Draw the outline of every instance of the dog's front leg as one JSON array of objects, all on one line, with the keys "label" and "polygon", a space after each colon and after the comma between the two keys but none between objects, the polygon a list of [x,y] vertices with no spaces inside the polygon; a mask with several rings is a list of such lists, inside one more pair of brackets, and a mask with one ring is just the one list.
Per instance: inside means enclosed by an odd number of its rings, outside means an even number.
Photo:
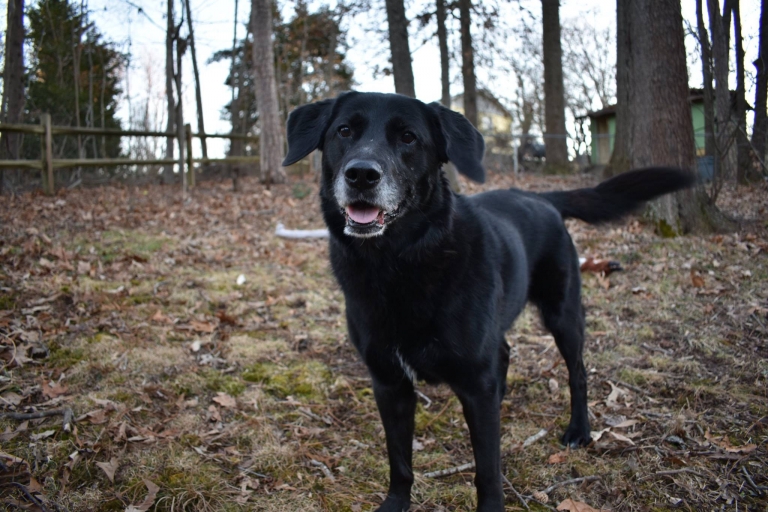
[{"label": "dog's front leg", "polygon": [[476,474],[475,481],[478,497],[478,512],[504,512],[504,496],[502,488],[501,471],[500,438],[500,398],[501,390],[496,382],[475,386],[473,382],[472,387],[461,389],[454,389],[462,404],[465,418],[470,431],[470,436],[476,464]]},{"label": "dog's front leg", "polygon": [[374,377],[373,382],[374,394],[385,431],[390,471],[389,491],[385,502],[378,508],[376,512],[403,512],[408,510],[410,506],[410,493],[413,482],[412,459],[412,444],[414,429],[414,420],[416,404],[416,397],[412,383],[404,377],[392,382],[385,382]]}]

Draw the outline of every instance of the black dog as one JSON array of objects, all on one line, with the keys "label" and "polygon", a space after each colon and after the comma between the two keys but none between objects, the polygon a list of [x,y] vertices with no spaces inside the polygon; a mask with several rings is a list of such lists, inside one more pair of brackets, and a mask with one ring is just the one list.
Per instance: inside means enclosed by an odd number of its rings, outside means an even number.
[{"label": "black dog", "polygon": [[515,190],[499,190],[468,197],[451,193],[440,166],[449,160],[467,177],[483,183],[484,138],[464,117],[435,103],[428,105],[405,96],[354,92],[297,108],[288,119],[289,152],[282,165],[290,165],[319,147],[323,153],[321,200],[324,217],[330,231],[331,265],[345,295],[349,336],[371,372],[375,397],[385,430],[390,469],[389,495],[378,511],[399,512],[409,509],[412,482],[412,444],[416,398],[413,381],[446,382],[460,398],[474,449],[479,512],[504,510],[500,453],[500,403],[505,392],[510,350],[504,335],[529,300],[539,307],[545,326],[550,330],[568,367],[571,398],[571,421],[561,440],[568,446],[586,445],[590,440],[585,369],[582,360],[584,326],[578,258],[562,218],[574,217],[598,223],[623,216],[651,198],[689,186],[693,178],[686,172],[670,169],[650,169],[622,174],[591,189],[538,194]]}]

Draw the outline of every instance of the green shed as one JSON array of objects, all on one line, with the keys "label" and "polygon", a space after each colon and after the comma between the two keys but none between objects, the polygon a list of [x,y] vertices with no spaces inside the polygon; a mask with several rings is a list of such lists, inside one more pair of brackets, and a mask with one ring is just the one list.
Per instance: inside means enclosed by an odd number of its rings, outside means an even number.
[{"label": "green shed", "polygon": [[[589,112],[586,116],[590,119],[591,145],[591,163],[597,165],[606,165],[609,161],[613,150],[616,125],[615,104],[594,112]],[[703,93],[701,89],[690,89],[689,104],[690,102],[694,134],[694,139],[697,156],[703,156],[705,152],[705,135],[704,112]]]}]

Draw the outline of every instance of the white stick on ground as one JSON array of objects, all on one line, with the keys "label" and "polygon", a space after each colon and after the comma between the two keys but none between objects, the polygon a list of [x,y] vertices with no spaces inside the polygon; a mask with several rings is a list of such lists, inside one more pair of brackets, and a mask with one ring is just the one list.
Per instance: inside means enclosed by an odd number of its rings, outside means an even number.
[{"label": "white stick on ground", "polygon": [[541,429],[540,431],[533,435],[527,438],[523,443],[523,449],[531,445],[541,439],[547,435],[548,431],[547,429]]},{"label": "white stick on ground", "polygon": [[450,475],[462,472],[471,469],[475,468],[475,463],[471,462],[462,465],[433,472],[423,474],[423,477],[428,478],[436,478]]},{"label": "white stick on ground", "polygon": [[276,235],[280,237],[294,239],[317,238],[329,238],[329,233],[327,229],[305,230],[300,230],[286,229],[282,223],[278,223],[275,232]]}]

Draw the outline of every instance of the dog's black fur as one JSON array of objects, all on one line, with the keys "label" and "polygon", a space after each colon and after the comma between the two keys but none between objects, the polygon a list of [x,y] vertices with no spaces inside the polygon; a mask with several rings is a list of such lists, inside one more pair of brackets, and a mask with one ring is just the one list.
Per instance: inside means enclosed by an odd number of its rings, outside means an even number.
[{"label": "dog's black fur", "polygon": [[514,189],[492,191],[469,197],[452,193],[440,167],[450,159],[461,173],[477,181],[484,181],[482,136],[464,117],[441,106],[397,95],[347,92],[338,98],[298,107],[288,120],[289,152],[283,164],[288,166],[319,147],[323,152],[321,199],[324,217],[330,231],[331,265],[345,295],[349,335],[370,371],[376,400],[385,430],[390,469],[389,493],[379,511],[400,512],[409,509],[412,482],[412,441],[416,401],[414,379],[447,383],[461,400],[474,451],[479,511],[503,511],[504,503],[500,470],[500,403],[505,392],[510,350],[504,335],[529,300],[537,306],[568,367],[571,396],[571,421],[561,440],[569,447],[590,443],[586,375],[582,359],[584,328],[578,257],[562,218],[573,217],[590,222],[603,222],[622,217],[649,199],[692,185],[692,175],[681,170],[657,168],[624,173],[591,189],[537,194]]}]

